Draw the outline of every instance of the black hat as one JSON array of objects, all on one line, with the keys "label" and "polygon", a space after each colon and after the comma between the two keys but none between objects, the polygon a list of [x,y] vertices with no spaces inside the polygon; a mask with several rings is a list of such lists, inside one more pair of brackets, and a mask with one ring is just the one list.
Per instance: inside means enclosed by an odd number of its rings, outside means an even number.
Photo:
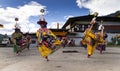
[{"label": "black hat", "polygon": [[36,23],[40,25],[42,24],[47,25],[47,23],[44,19],[43,21],[40,20]]}]

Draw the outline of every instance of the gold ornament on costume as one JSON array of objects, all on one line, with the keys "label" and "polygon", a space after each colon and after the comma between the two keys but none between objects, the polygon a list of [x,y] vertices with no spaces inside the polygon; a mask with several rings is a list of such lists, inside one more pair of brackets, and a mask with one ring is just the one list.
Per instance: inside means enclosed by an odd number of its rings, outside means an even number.
[{"label": "gold ornament on costume", "polygon": [[98,16],[98,12],[96,12],[93,14],[95,18],[96,17]]},{"label": "gold ornament on costume", "polygon": [[16,18],[15,17],[15,21],[18,21],[20,19]]}]

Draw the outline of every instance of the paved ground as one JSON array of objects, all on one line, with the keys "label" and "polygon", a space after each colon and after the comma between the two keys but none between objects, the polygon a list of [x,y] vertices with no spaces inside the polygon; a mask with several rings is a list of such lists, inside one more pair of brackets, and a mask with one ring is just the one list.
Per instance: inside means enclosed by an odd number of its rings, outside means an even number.
[{"label": "paved ground", "polygon": [[[24,50],[20,56],[16,56],[13,52],[13,49],[11,48],[0,48],[0,71],[120,71],[120,48],[112,47],[108,47],[106,51],[102,54],[98,54],[100,53],[96,50],[94,55],[90,58],[87,58],[87,53],[85,49],[81,47],[77,48],[79,47],[70,48],[72,47],[66,48],[62,48],[58,50],[58,51],[53,54],[49,56],[50,60],[48,63],[44,58],[43,59],[40,55],[38,49],[37,51],[37,47],[33,47],[35,48],[31,48],[29,51],[26,49]],[[64,53],[61,51],[68,51],[66,50],[74,51],[72,50],[76,50],[79,52],[77,53]]]}]

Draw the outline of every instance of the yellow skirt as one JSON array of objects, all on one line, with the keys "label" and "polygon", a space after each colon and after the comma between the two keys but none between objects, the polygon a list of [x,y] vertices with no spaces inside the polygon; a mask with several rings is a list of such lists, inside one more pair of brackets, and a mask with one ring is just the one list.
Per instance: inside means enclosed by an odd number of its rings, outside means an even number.
[{"label": "yellow skirt", "polygon": [[38,47],[40,53],[42,57],[45,57],[51,54],[52,52],[52,50],[48,48],[44,45]]},{"label": "yellow skirt", "polygon": [[42,57],[45,57],[53,53],[60,48],[61,42],[59,40],[55,40],[55,42],[53,43],[55,46],[55,48],[53,49],[49,49],[51,48],[47,47],[44,45],[38,47],[40,53]]},{"label": "yellow skirt", "polygon": [[59,40],[55,40],[54,44],[57,45],[61,45],[61,41]]}]

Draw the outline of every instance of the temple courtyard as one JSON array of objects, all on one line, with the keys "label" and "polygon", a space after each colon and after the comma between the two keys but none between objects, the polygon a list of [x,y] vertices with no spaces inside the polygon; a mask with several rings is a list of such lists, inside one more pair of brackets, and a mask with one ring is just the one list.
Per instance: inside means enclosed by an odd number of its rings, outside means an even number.
[{"label": "temple courtyard", "polygon": [[37,47],[31,47],[30,50],[24,49],[21,54],[18,56],[13,52],[13,48],[11,47],[0,47],[0,71],[120,71],[120,48],[118,47],[107,47],[106,51],[103,52],[103,54],[100,54],[98,50],[95,50],[95,53],[89,58],[87,58],[87,50],[82,47],[71,47],[61,48],[51,55],[49,57],[50,61],[46,61],[45,59],[41,57]]}]

